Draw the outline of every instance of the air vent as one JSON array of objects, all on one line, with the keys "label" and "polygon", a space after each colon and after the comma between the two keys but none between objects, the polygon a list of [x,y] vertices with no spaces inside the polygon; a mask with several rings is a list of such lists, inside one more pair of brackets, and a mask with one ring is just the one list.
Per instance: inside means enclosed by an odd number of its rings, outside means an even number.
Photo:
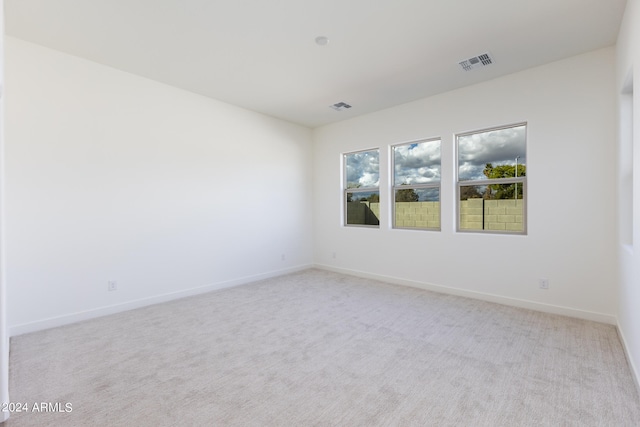
[{"label": "air vent", "polygon": [[331,108],[337,111],[343,111],[343,110],[351,108],[352,106],[344,102],[340,102],[330,106],[330,108]]},{"label": "air vent", "polygon": [[486,66],[491,65],[494,61],[489,53],[485,53],[459,62],[459,64],[463,70],[468,71]]}]

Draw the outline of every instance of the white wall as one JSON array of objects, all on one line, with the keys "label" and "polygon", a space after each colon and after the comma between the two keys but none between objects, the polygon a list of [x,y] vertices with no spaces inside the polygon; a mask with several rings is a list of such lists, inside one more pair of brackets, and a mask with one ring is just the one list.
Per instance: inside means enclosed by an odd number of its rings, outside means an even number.
[{"label": "white wall", "polygon": [[[607,48],[501,78],[316,129],[314,133],[314,260],[322,267],[533,308],[614,323],[616,311],[616,249],[615,134],[615,48]],[[528,121],[527,158],[528,192],[528,236],[455,233],[454,133]],[[442,232],[433,232],[389,229],[389,144],[431,137],[442,137]],[[341,227],[341,152],[381,147],[381,229]],[[550,289],[545,291],[538,288],[538,278],[550,279]],[[582,215],[569,215],[568,211],[583,211]],[[593,209],[595,199],[602,208]]]},{"label": "white wall", "polygon": [[[6,41],[6,275],[8,286],[8,326],[17,334],[285,272],[309,265],[313,259],[318,266],[402,283],[609,322],[617,320],[636,376],[640,360],[640,255],[630,242],[638,243],[640,131],[633,132],[633,163],[624,159],[630,148],[620,131],[618,157],[615,151],[617,97],[632,74],[638,76],[640,48],[640,7],[637,0],[629,0],[617,48],[605,49],[314,130],[313,161],[310,130],[8,37]],[[442,232],[390,230],[389,187],[383,187],[382,226],[378,230],[341,227],[340,153],[380,146],[382,165],[388,164],[388,144],[436,136],[443,139]],[[516,236],[455,233],[454,133],[519,122],[528,121],[528,236]],[[625,192],[625,165],[634,165],[633,218]],[[581,217],[563,215],[564,207],[586,211]],[[537,289],[540,277],[550,278],[549,291]],[[6,365],[2,363],[2,399],[6,398]],[[106,280],[117,280],[119,290],[107,293]],[[636,89],[633,123],[640,122]],[[594,198],[609,209],[592,210]],[[388,182],[389,169],[382,167],[382,183]]]},{"label": "white wall", "polygon": [[[640,251],[638,250],[640,242],[640,130],[638,126],[640,119],[640,2],[636,0],[628,0],[626,10],[617,45],[617,81],[616,92],[619,98],[620,114],[620,137],[618,143],[619,152],[618,185],[622,189],[619,200],[620,238],[618,247],[620,276],[618,327],[623,339],[637,382],[640,375],[640,311],[638,303],[640,299]],[[628,92],[628,86],[633,82],[634,89],[632,97]]]},{"label": "white wall", "polygon": [[[6,286],[4,276],[5,271],[4,258],[4,201],[3,203],[4,193],[3,185],[4,177],[4,97],[4,1],[0,0],[0,402],[5,403],[10,403],[8,385],[9,363],[9,337],[7,323],[6,310],[7,306],[6,299]],[[0,422],[5,421],[9,416],[9,412],[0,412]]]},{"label": "white wall", "polygon": [[[309,266],[312,261],[311,230],[311,130],[216,101],[13,38],[6,37],[6,251],[9,310],[7,319],[13,335],[202,291],[249,281]],[[117,280],[118,291],[107,292],[108,280]]]}]

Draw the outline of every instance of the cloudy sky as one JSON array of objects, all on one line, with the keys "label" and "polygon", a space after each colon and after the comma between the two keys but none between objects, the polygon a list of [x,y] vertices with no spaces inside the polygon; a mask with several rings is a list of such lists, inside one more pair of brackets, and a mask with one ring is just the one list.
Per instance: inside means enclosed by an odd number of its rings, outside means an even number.
[{"label": "cloudy sky", "polygon": [[368,151],[348,154],[345,156],[346,162],[347,188],[366,187],[375,187],[379,186],[379,150]]},{"label": "cloudy sky", "polygon": [[404,184],[410,185],[415,184],[423,184],[435,182],[439,182],[441,174],[441,140],[436,140],[402,145],[394,147],[394,185],[398,186]]},{"label": "cloudy sky", "polygon": [[486,163],[491,163],[495,166],[507,164],[514,165],[518,156],[518,164],[526,164],[525,151],[525,135],[526,125],[511,128],[495,130],[458,137],[458,154],[459,180],[469,180],[486,179],[483,172]]},{"label": "cloudy sky", "polygon": [[[460,180],[477,180],[486,178],[483,173],[486,163],[491,163],[495,166],[507,164],[514,165],[518,156],[518,164],[526,164],[525,151],[525,141],[526,125],[516,127],[487,131],[458,137],[458,156],[459,176]],[[441,177],[441,140],[437,140],[393,146],[394,166],[394,181],[395,185],[407,184],[412,185],[439,182]],[[379,186],[379,150],[346,154],[345,159],[348,188],[356,188],[375,187]]]}]

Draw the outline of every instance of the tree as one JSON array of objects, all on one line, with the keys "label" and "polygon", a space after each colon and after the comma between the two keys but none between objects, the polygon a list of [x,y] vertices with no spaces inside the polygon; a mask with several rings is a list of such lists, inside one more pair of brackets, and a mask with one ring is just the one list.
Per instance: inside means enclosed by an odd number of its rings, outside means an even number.
[{"label": "tree", "polygon": [[461,186],[460,189],[460,200],[466,200],[476,198],[481,198],[484,196],[478,191],[477,186]]},{"label": "tree", "polygon": [[396,191],[396,197],[395,201],[398,202],[416,202],[420,199],[417,193],[414,189],[401,189]]},{"label": "tree", "polygon": [[[364,196],[358,197],[358,194],[364,194],[362,193],[347,192],[346,199],[347,202],[379,202],[380,198],[379,193],[369,193],[369,195],[368,196]],[[354,197],[355,195],[355,199],[354,201]],[[366,194],[368,193],[363,193]]]},{"label": "tree", "polygon": [[[522,200],[522,185],[518,185],[517,183],[513,183],[509,184],[496,184],[488,185],[483,197],[486,199],[513,199],[515,194],[515,190],[517,187],[517,198]],[[515,165],[501,165],[494,167],[491,163],[487,163],[482,173],[489,179],[511,178],[516,176],[516,169]],[[526,176],[526,165],[518,164],[517,167],[517,177]]]},{"label": "tree", "polygon": [[364,200],[375,203],[380,201],[380,198],[379,193],[373,193],[375,194],[371,194],[369,197],[361,199],[361,200],[365,201]]}]

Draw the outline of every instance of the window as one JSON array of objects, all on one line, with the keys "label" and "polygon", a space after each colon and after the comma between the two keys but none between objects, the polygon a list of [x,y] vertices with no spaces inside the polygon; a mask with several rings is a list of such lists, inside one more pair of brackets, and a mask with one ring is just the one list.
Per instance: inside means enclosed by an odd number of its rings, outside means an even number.
[{"label": "window", "polygon": [[620,113],[620,130],[619,175],[620,179],[619,184],[619,195],[620,219],[619,226],[621,243],[631,247],[633,244],[634,214],[633,208],[634,202],[634,189],[633,187],[634,175],[633,119],[634,115],[633,92],[633,80],[631,72],[626,84],[625,84],[621,98]]},{"label": "window", "polygon": [[393,146],[393,192],[394,196],[393,213],[393,228],[425,229],[440,230],[440,188],[441,166],[441,139],[426,140]]},{"label": "window", "polygon": [[345,182],[344,181],[345,225],[371,226],[379,227],[380,208],[379,175],[379,149],[364,151],[344,154]]},{"label": "window", "polygon": [[458,171],[457,178],[458,200],[458,230],[463,231],[526,234],[526,123],[511,126],[457,135],[457,149]]}]

